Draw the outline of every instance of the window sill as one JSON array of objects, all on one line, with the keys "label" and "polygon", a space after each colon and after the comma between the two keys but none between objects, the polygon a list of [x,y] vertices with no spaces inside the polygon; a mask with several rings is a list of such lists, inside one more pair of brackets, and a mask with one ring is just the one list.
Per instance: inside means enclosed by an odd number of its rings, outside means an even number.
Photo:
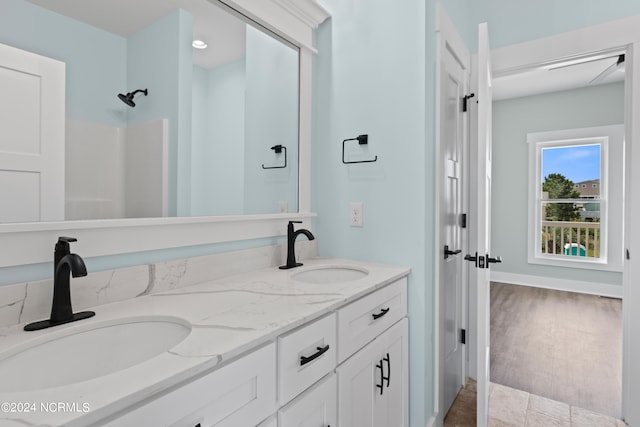
[{"label": "window sill", "polygon": [[623,272],[623,263],[615,264],[606,260],[588,260],[580,257],[567,255],[568,256],[562,256],[554,255],[550,256],[539,255],[528,258],[528,263],[531,264],[553,266],[569,268],[584,269],[618,272]]}]

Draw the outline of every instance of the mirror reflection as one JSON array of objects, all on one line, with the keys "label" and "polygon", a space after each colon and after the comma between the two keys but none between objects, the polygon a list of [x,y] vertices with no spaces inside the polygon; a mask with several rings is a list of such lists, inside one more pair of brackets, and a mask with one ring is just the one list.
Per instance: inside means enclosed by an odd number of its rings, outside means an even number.
[{"label": "mirror reflection", "polygon": [[[31,73],[16,69],[13,54],[0,49],[1,87],[13,95],[1,99],[0,138],[0,187],[13,207],[0,214],[0,223],[175,216],[204,216],[298,212],[298,49],[222,5],[203,0],[177,0],[161,2],[154,0],[57,0],[3,0],[0,6],[0,43],[64,63],[65,138],[64,159],[42,160],[64,165],[58,173],[64,178],[50,177],[39,170],[21,170],[23,161],[16,156],[17,151],[29,157],[41,148],[33,125],[9,125],[44,122],[47,118],[39,96],[25,97],[23,93],[39,93],[20,77]],[[31,117],[23,111],[42,111],[42,117]],[[45,205],[53,201],[61,209],[48,209]],[[29,138],[35,141],[27,151]]]}]

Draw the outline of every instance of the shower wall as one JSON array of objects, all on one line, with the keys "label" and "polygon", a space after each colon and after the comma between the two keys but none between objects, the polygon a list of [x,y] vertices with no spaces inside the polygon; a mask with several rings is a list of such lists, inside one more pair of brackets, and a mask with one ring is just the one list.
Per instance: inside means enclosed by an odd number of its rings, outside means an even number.
[{"label": "shower wall", "polygon": [[167,165],[168,123],[166,119],[147,122],[129,126],[113,126],[68,118],[66,125],[65,176],[65,220],[130,218],[137,217],[157,217],[166,216],[167,208]]}]

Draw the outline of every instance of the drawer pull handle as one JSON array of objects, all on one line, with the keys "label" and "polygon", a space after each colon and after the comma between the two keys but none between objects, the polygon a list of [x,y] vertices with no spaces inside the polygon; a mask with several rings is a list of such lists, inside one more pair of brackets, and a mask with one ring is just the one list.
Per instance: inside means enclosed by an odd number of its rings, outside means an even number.
[{"label": "drawer pull handle", "polygon": [[328,343],[325,347],[317,347],[317,352],[308,357],[304,356],[300,356],[300,366],[303,366],[319,357],[329,350],[330,347]]},{"label": "drawer pull handle", "polygon": [[391,308],[387,308],[385,309],[381,309],[381,312],[376,314],[377,313],[373,313],[372,315],[374,320],[376,320],[382,317],[388,313],[390,309]]},{"label": "drawer pull handle", "polygon": [[382,360],[379,361],[381,362],[375,366],[380,369],[380,384],[376,384],[376,387],[380,389],[380,395],[383,395],[384,379],[385,379],[384,374],[384,372]]},{"label": "drawer pull handle", "polygon": [[387,383],[387,388],[389,387],[390,383],[390,376],[391,370],[390,357],[388,352],[383,360],[387,362],[387,377],[383,377],[383,379],[386,379]]}]

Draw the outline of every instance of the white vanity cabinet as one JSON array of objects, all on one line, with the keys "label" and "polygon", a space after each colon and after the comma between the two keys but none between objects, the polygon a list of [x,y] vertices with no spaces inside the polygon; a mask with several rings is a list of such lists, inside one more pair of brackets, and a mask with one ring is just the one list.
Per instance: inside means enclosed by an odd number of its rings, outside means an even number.
[{"label": "white vanity cabinet", "polygon": [[276,411],[276,351],[275,344],[271,343],[235,361],[143,405],[103,425],[112,427],[149,426],[188,427],[224,427],[255,426]]},{"label": "white vanity cabinet", "polygon": [[337,368],[339,405],[339,427],[408,427],[408,320],[404,318],[363,348]]},{"label": "white vanity cabinet", "polygon": [[338,311],[339,360],[345,360],[337,367],[339,406],[339,427],[403,427],[408,425],[408,321],[406,317],[407,309],[407,279],[403,278],[343,308]]},{"label": "white vanity cabinet", "polygon": [[271,342],[203,376],[137,407],[125,414],[104,424],[110,426],[223,427],[404,427],[408,425],[408,351],[407,278],[403,277],[331,312],[273,338]]}]

